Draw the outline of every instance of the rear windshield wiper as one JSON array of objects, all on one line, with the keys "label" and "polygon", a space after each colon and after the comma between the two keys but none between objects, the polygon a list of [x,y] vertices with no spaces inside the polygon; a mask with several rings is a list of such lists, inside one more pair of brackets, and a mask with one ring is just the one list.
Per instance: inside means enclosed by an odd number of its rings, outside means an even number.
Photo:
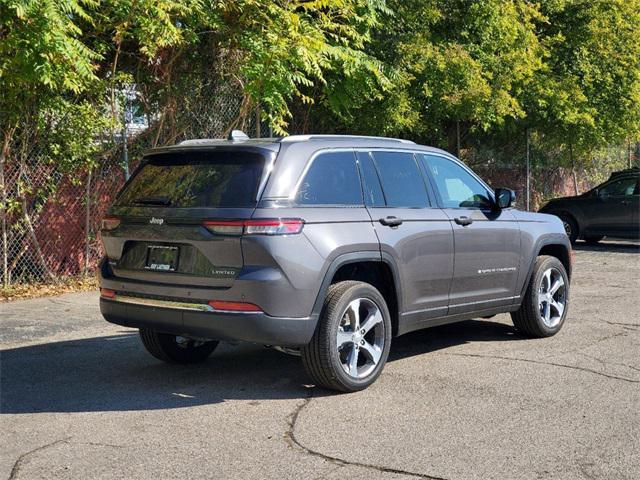
[{"label": "rear windshield wiper", "polygon": [[150,197],[141,197],[133,201],[134,204],[143,205],[152,205],[167,206],[171,205],[171,200],[167,197],[160,196],[154,197],[148,196]]}]

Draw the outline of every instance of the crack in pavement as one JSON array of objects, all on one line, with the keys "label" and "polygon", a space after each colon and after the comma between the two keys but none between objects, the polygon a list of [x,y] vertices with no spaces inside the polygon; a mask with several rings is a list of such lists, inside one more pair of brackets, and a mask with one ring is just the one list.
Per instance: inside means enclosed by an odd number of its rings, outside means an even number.
[{"label": "crack in pavement", "polygon": [[611,362],[604,360],[592,355],[587,354],[583,352],[576,352],[576,354],[593,360],[599,363],[604,366],[619,366],[628,368],[640,372],[640,368],[633,366],[628,364],[615,362]]},{"label": "crack in pavement", "polygon": [[9,476],[7,480],[14,480],[19,473],[20,469],[28,457],[36,453],[61,443],[65,443],[69,441],[72,437],[67,437],[62,439],[57,440],[31,450],[20,455],[17,459],[13,466]]},{"label": "crack in pavement", "polygon": [[409,471],[377,465],[351,461],[329,455],[323,453],[312,449],[302,444],[298,439],[295,432],[298,419],[302,411],[310,404],[313,399],[313,388],[309,388],[309,393],[302,403],[299,404],[289,416],[289,427],[284,436],[288,439],[287,443],[292,447],[296,446],[307,454],[318,457],[330,462],[344,466],[352,466],[371,469],[380,472],[397,474],[430,480],[446,480],[444,478],[416,472]]},{"label": "crack in pavement", "polygon": [[[598,344],[617,337],[625,337],[629,335],[624,332],[619,332],[614,334],[599,338],[587,345],[565,350],[561,353],[564,354],[576,353],[580,354],[582,350],[587,349],[585,348],[590,348]],[[545,359],[549,359],[554,357],[558,355],[557,352],[551,352],[550,354],[543,357]]]},{"label": "crack in pavement", "polygon": [[575,366],[571,365],[528,359],[514,357],[510,357],[490,355],[459,353],[442,353],[445,355],[461,356],[466,357],[486,358],[510,361],[514,361],[545,365],[577,370],[601,376],[612,379],[619,380],[631,383],[640,383],[640,380],[633,379],[614,375],[607,374],[602,372],[584,367]]},{"label": "crack in pavement", "polygon": [[70,435],[69,437],[63,438],[33,449],[20,455],[15,462],[9,475],[8,480],[15,480],[26,460],[34,454],[59,444],[69,444],[78,445],[97,446],[113,448],[126,448],[126,445],[119,445],[96,442],[71,442],[72,437]]},{"label": "crack in pavement", "polygon": [[629,327],[634,328],[632,329],[640,328],[640,324],[634,323],[614,322],[610,321],[606,321],[607,324],[618,326]]}]

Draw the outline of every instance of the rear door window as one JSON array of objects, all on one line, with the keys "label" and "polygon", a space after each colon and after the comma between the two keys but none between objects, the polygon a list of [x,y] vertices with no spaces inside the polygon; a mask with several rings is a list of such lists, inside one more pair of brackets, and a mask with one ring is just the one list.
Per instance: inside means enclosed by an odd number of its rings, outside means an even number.
[{"label": "rear door window", "polygon": [[373,157],[378,170],[387,207],[423,208],[429,206],[429,202],[424,177],[416,162],[413,154],[404,152],[374,151]]},{"label": "rear door window", "polygon": [[362,176],[363,189],[365,205],[372,207],[385,207],[385,201],[379,178],[370,153],[361,151],[357,153],[361,176]]},{"label": "rear door window", "polygon": [[328,152],[319,154],[313,159],[312,163],[299,186],[295,202],[302,205],[363,205],[361,186],[354,153],[350,151],[341,151],[339,152]]},{"label": "rear door window", "polygon": [[236,207],[250,207],[256,205],[257,193],[265,162],[264,157],[258,153],[242,151],[211,151],[209,152],[180,152],[154,155],[149,158],[126,186],[116,202],[117,206],[160,206],[172,208],[210,207],[215,208]]}]

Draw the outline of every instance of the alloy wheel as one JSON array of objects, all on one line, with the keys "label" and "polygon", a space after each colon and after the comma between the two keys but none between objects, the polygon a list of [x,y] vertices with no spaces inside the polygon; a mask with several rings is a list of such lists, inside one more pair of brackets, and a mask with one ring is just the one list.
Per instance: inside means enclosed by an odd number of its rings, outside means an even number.
[{"label": "alloy wheel", "polygon": [[555,268],[550,268],[543,273],[538,293],[538,303],[540,318],[547,327],[554,328],[558,325],[562,318],[566,305],[566,287],[564,279],[560,271]]},{"label": "alloy wheel", "polygon": [[361,379],[370,374],[377,366],[384,350],[385,334],[385,328],[381,310],[375,302],[368,298],[358,298],[350,302],[342,316],[337,332],[337,350],[341,365],[346,374],[354,378]]}]

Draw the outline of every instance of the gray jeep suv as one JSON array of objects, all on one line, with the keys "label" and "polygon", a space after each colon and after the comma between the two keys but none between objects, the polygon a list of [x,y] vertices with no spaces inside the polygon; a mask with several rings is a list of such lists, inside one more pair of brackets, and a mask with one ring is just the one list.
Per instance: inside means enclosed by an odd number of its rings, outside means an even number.
[{"label": "gray jeep suv", "polygon": [[101,312],[107,321],[139,329],[142,342],[150,353],[163,361],[185,363],[205,361],[221,340],[254,342],[300,353],[306,369],[316,384],[343,391],[363,390],[378,378],[388,357],[392,338],[418,329],[510,311],[516,328],[527,336],[544,337],[558,333],[566,317],[571,269],[571,247],[561,221],[555,216],[514,210],[515,194],[508,188],[493,191],[464,164],[444,151],[402,140],[369,137],[308,135],[256,140],[234,134],[231,141],[193,140],[148,152],[104,219],[101,233],[106,255],[100,266]]}]

